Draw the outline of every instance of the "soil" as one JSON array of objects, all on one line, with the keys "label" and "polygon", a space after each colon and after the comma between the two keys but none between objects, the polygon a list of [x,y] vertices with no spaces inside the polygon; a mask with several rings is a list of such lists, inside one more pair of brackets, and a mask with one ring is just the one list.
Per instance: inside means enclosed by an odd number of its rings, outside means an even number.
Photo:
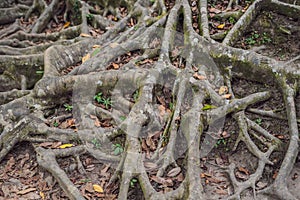
[{"label": "soil", "polygon": [[[213,149],[208,155],[202,156],[200,165],[203,171],[201,177],[205,192],[209,199],[226,199],[233,190],[229,179],[221,166],[226,166],[234,162],[237,168],[235,174],[241,180],[247,180],[250,174],[254,172],[257,166],[257,158],[251,154],[244,144],[240,143],[235,151],[232,151],[239,132],[237,124],[231,115],[225,119],[223,128],[212,137],[215,142]],[[34,149],[30,143],[21,142],[4,159],[0,165],[0,200],[5,199],[1,196],[6,196],[10,199],[58,199],[68,199],[52,175],[38,166]],[[250,25],[247,30],[234,47],[245,49],[251,49],[263,55],[283,61],[290,60],[300,54],[300,22],[270,11],[262,11]],[[85,155],[80,157],[81,163],[72,157],[62,159],[58,159],[59,166],[66,171],[71,180],[83,194],[86,199],[117,199],[119,182],[108,185],[108,181],[115,173],[116,166],[100,163],[94,158]],[[257,92],[270,91],[272,96],[268,101],[253,105],[252,108],[259,108],[265,110],[274,110],[283,111],[284,107],[283,99],[276,85],[267,85],[234,77],[232,87],[237,99]],[[287,121],[265,117],[246,111],[246,116],[254,121],[273,135],[283,141],[289,141]],[[76,122],[72,120],[72,115],[63,106],[51,108],[46,115],[48,126],[76,130]],[[277,158],[282,157],[283,152],[276,152],[272,157],[274,165],[267,167],[261,179],[257,184],[257,188],[261,189],[272,182],[282,161]],[[299,179],[300,173],[300,159],[298,159],[290,176],[287,181],[289,189],[300,200],[300,183]],[[106,70],[116,70],[142,54],[138,50],[121,56],[106,66]],[[172,103],[170,91],[160,89],[164,91],[158,95],[158,103],[164,106],[167,113]],[[128,199],[143,199],[142,188],[134,181],[130,188]],[[53,23],[45,31],[46,33],[55,32],[65,26],[61,14],[57,23]],[[226,9],[228,1],[209,1],[209,8],[213,7],[222,10]],[[218,33],[221,22],[211,18],[210,23],[210,34]],[[102,121],[96,117],[95,124],[99,122],[99,126],[109,129],[113,127],[108,120]],[[253,191],[247,190],[242,196],[242,200],[253,200]],[[105,193],[94,193],[93,188],[94,183],[104,188]],[[175,56],[172,64],[180,69],[184,64]],[[168,190],[155,182],[151,182],[157,191]],[[47,148],[56,148],[63,143],[52,143],[43,145]],[[248,6],[248,1],[241,1],[240,6],[234,9],[241,10]],[[141,67],[147,68],[147,65],[158,59],[154,58],[145,61]],[[226,21],[225,31],[230,29],[235,22]],[[114,154],[114,149],[104,144],[98,144],[108,148],[104,151]],[[124,138],[116,138],[112,143],[122,145]],[[96,38],[105,32],[92,29]],[[61,73],[66,74],[81,63],[80,62]],[[169,188],[176,189],[180,182],[178,176],[174,185]],[[198,33],[197,18],[193,17],[194,27]],[[273,198],[258,195],[257,199],[268,200]],[[181,152],[178,163],[183,163],[184,152]],[[174,5],[174,1],[167,1],[168,10]],[[194,8],[192,16],[196,16],[199,12]],[[133,21],[127,25],[131,28],[137,21]],[[103,105],[94,102],[95,105],[104,109]],[[91,143],[97,148],[97,140]],[[84,167],[85,171],[80,170],[80,163]],[[59,116],[66,116],[58,120],[54,118]],[[263,151],[265,147],[263,145],[259,147]],[[36,19],[32,18],[31,24]],[[156,145],[158,140],[153,140]],[[184,143],[178,145],[184,146]]]},{"label": "soil", "polygon": [[271,57],[281,61],[286,61],[292,59],[300,54],[300,21],[296,19],[291,18],[269,11],[263,10],[249,26],[247,30],[241,38],[234,46],[238,48],[251,49],[263,55]]}]

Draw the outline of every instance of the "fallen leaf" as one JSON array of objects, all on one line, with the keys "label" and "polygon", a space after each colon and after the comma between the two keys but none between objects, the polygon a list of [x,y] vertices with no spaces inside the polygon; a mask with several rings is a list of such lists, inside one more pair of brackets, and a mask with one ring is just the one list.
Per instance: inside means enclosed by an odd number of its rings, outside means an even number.
[{"label": "fallen leaf", "polygon": [[232,95],[230,94],[226,94],[221,96],[223,97],[221,98],[227,99],[231,98]]},{"label": "fallen leaf", "polygon": [[230,136],[230,135],[227,131],[223,131],[221,135],[222,135],[223,138],[229,138]]},{"label": "fallen leaf", "polygon": [[17,192],[18,195],[23,195],[31,192],[36,191],[36,188],[27,188],[29,189],[22,190]]},{"label": "fallen leaf", "polygon": [[220,189],[222,190],[218,189],[214,191],[216,192],[216,193],[220,195],[228,195],[228,192],[226,190]]},{"label": "fallen leaf", "polygon": [[62,144],[64,145],[60,145],[58,148],[62,149],[67,148],[69,148],[75,145],[71,144]]},{"label": "fallen leaf", "polygon": [[144,162],[144,164],[145,168],[150,169],[156,169],[158,167],[156,163],[150,162]]},{"label": "fallen leaf", "polygon": [[181,173],[176,177],[177,181],[182,182],[184,179],[184,177],[182,173]]},{"label": "fallen leaf", "polygon": [[63,25],[63,27],[64,29],[68,27],[69,27],[70,23],[69,21],[67,22]]},{"label": "fallen leaf", "polygon": [[218,183],[225,182],[223,181],[213,177],[207,177],[206,179],[210,182],[218,184]]},{"label": "fallen leaf", "polygon": [[120,68],[119,64],[113,63],[112,64],[113,68],[115,69],[119,69]]},{"label": "fallen leaf", "polygon": [[257,189],[259,190],[264,188],[267,187],[268,183],[260,181],[256,184]]},{"label": "fallen leaf", "polygon": [[226,86],[221,86],[218,92],[220,96],[221,95],[229,93],[228,92],[228,87]]},{"label": "fallen leaf", "polygon": [[244,173],[237,171],[235,174],[237,178],[241,179],[242,180],[247,180],[248,179],[248,175]]},{"label": "fallen leaf", "polygon": [[39,193],[40,197],[41,195],[42,200],[46,199],[45,198],[45,194],[41,191]]},{"label": "fallen leaf", "polygon": [[40,143],[39,146],[42,147],[47,148],[51,148],[53,144],[53,142],[42,142],[44,143]]},{"label": "fallen leaf", "polygon": [[90,59],[90,54],[89,53],[87,54],[86,55],[82,57],[82,63],[83,63]]},{"label": "fallen leaf", "polygon": [[249,175],[249,171],[243,167],[239,167],[238,170],[241,172],[246,173],[244,174]]},{"label": "fallen leaf", "polygon": [[81,33],[80,36],[83,37],[91,37],[89,34]]},{"label": "fallen leaf", "polygon": [[223,29],[225,27],[225,23],[221,24],[216,27],[219,29]]},{"label": "fallen leaf", "polygon": [[94,191],[95,191],[99,193],[103,193],[104,191],[102,187],[100,185],[94,184],[93,187]]},{"label": "fallen leaf", "polygon": [[178,175],[181,171],[181,168],[179,167],[175,167],[177,168],[174,168],[168,172],[167,176],[170,177],[174,177]]},{"label": "fallen leaf", "polygon": [[201,173],[200,176],[201,178],[205,178],[205,174],[203,173]]},{"label": "fallen leaf", "polygon": [[92,49],[93,47],[93,49],[97,48],[101,48],[101,46],[99,45],[93,45]]},{"label": "fallen leaf", "polygon": [[154,141],[153,141],[151,137],[147,137],[146,142],[147,146],[149,146],[152,151],[156,150],[156,146]]},{"label": "fallen leaf", "polygon": [[278,174],[278,171],[275,171],[272,177],[274,180],[275,180]]},{"label": "fallen leaf", "polygon": [[194,73],[193,76],[195,79],[201,80],[205,80],[206,78],[206,77],[197,73]]},{"label": "fallen leaf", "polygon": [[209,7],[209,12],[212,12],[217,14],[222,12],[222,11],[213,7],[211,7],[210,9]]}]

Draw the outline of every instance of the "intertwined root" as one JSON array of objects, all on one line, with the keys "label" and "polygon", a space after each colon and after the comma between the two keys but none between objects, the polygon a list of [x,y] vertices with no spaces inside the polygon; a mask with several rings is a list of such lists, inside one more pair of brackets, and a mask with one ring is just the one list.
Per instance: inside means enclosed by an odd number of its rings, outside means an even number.
[{"label": "intertwined root", "polygon": [[[207,14],[207,1],[201,0],[196,5],[193,1],[181,0],[169,2],[167,7],[164,1],[158,0],[151,2],[141,0],[135,1],[122,1],[128,12],[126,16],[118,8],[119,4],[108,4],[108,1],[101,1],[104,11],[97,10],[85,1],[68,1],[63,15],[65,19],[70,19],[74,25],[59,32],[42,34],[50,20],[54,18],[61,2],[54,0],[48,5],[43,1],[34,1],[29,5],[15,7],[27,21],[35,9],[42,8],[40,16],[29,31],[22,28],[18,20],[12,25],[0,31],[0,52],[5,55],[0,57],[4,64],[0,64],[1,80],[5,80],[4,86],[0,86],[0,132],[0,161],[21,141],[29,141],[34,145],[39,165],[51,173],[70,199],[85,199],[79,189],[73,184],[65,171],[60,168],[56,158],[76,156],[78,171],[86,173],[78,155],[90,155],[100,162],[116,165],[115,173],[105,185],[119,184],[118,199],[127,199],[132,179],[136,177],[146,199],[207,199],[201,181],[200,149],[204,145],[200,139],[209,133],[207,127],[216,125],[219,120],[231,113],[238,125],[239,132],[233,150],[242,142],[258,160],[257,167],[247,180],[240,182],[235,175],[236,167],[234,163],[220,167],[229,177],[233,190],[228,199],[241,199],[244,190],[252,188],[254,198],[261,193],[276,196],[281,199],[296,199],[287,188],[287,179],[297,158],[299,136],[296,112],[295,96],[299,88],[299,74],[292,60],[280,66],[277,61],[254,53],[225,46],[233,43],[242,32],[240,28],[247,25],[258,11],[268,5],[275,5],[299,11],[299,6],[290,6],[277,1],[265,2],[257,0],[252,5],[229,32],[221,45],[210,38]],[[271,98],[270,91],[259,92],[237,99],[232,88],[232,73],[242,78],[263,82],[262,77],[280,88],[285,102],[286,116],[267,111],[249,108],[254,104],[261,103]],[[246,116],[245,110],[254,113],[287,120],[290,139],[286,149],[283,142]],[[286,151],[277,175],[273,183],[263,190],[257,191],[257,182],[261,179],[266,166],[272,166],[271,156],[274,151]],[[51,119],[50,124],[71,117],[75,119],[75,129],[61,129],[49,124],[47,112],[67,101],[72,101],[72,114]],[[104,148],[100,148],[98,144],[113,144],[117,137],[123,137],[124,152],[119,155],[112,155],[110,151]],[[55,141],[70,143],[77,141],[76,146],[65,149],[45,149],[37,144]],[[179,169],[184,177],[173,190],[172,179],[166,177],[171,167]],[[94,23],[99,27],[107,30],[99,39],[84,38],[92,30],[88,23]],[[201,36],[193,29],[192,15],[195,5],[200,11]],[[125,55],[132,55],[136,50],[141,53],[123,65],[112,63]],[[112,101],[104,97],[96,105],[94,97],[104,90]],[[99,119],[110,122],[109,128],[101,127]],[[110,13],[115,14],[119,22],[104,17]],[[238,4],[237,0],[229,2],[228,9]],[[153,183],[165,187],[163,194]],[[45,71],[43,77],[34,74],[41,70]],[[150,146],[152,152],[146,152],[145,144]],[[72,14],[79,16],[79,22],[72,18]],[[110,65],[119,70],[107,70]],[[223,124],[213,128],[222,130]],[[35,44],[44,41],[52,41],[50,43]],[[228,90],[220,93],[222,87]],[[157,139],[156,143],[152,141],[153,136]],[[87,60],[81,63],[82,56]],[[94,17],[90,19],[92,12]]]}]

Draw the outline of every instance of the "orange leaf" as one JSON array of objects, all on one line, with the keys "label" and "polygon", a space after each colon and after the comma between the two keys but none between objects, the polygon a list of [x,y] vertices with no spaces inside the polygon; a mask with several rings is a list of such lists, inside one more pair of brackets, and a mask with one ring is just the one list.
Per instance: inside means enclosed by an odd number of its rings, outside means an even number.
[{"label": "orange leaf", "polygon": [[68,27],[69,27],[70,23],[69,21],[67,22],[63,25],[63,27],[64,29]]},{"label": "orange leaf", "polygon": [[223,97],[221,98],[227,99],[231,98],[232,95],[230,94],[226,94],[221,96]]},{"label": "orange leaf", "polygon": [[82,63],[86,62],[89,58],[90,60],[90,54],[89,53],[85,55],[82,59]]},{"label": "orange leaf", "polygon": [[115,63],[112,63],[114,69],[119,69],[119,65]]}]

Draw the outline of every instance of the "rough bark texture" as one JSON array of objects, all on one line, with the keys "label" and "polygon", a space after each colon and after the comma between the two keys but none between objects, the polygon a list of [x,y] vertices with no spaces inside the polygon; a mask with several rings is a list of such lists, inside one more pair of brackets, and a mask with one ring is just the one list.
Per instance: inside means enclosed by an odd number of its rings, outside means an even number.
[{"label": "rough bark texture", "polygon": [[[130,186],[130,180],[136,177],[146,199],[208,199],[201,184],[200,150],[203,145],[201,138],[210,133],[206,128],[229,114],[238,123],[239,131],[235,149],[241,141],[258,160],[257,168],[246,181],[238,181],[235,174],[236,165],[222,166],[230,178],[233,190],[228,199],[240,199],[243,191],[252,188],[255,196],[256,192],[274,196],[280,199],[298,199],[287,190],[287,179],[293,167],[299,151],[299,133],[295,99],[298,93],[300,81],[300,67],[294,62],[280,62],[251,51],[234,48],[230,46],[239,38],[256,15],[263,9],[269,8],[288,16],[299,17],[300,6],[275,0],[255,0],[243,15],[233,13],[238,20],[234,27],[229,31],[222,43],[217,42],[209,36],[206,0],[194,1],[178,0],[167,8],[163,0],[84,1],[76,0],[59,1],[53,0],[48,4],[42,0],[17,2],[5,0],[1,3],[0,24],[10,24],[0,30],[0,155],[0,162],[20,141],[30,141],[35,148],[39,164],[53,175],[70,199],[85,199],[58,164],[56,159],[74,155],[90,154],[101,162],[108,163],[118,163],[115,174],[109,183],[114,184],[118,179],[119,187],[118,199],[127,199]],[[268,100],[271,96],[268,91],[256,93],[239,99],[235,97],[231,87],[232,74],[242,78],[268,84],[274,84],[279,87],[284,98],[286,116],[279,116],[270,111],[252,110],[273,117],[280,117],[288,120],[289,140],[286,145],[246,116],[245,112],[251,105]],[[177,189],[164,193],[156,192],[144,165],[146,161],[150,161],[158,167],[156,177],[163,177],[171,166],[178,166],[178,149],[184,149],[184,164],[179,165],[184,172],[184,179]],[[72,115],[76,120],[77,130],[56,128],[48,125],[47,112],[67,101],[73,106]],[[256,183],[260,180],[266,166],[273,164],[270,158],[273,152],[286,150],[281,166],[273,183],[263,190],[256,191]],[[102,143],[111,141],[120,136],[125,138],[123,153],[118,156],[112,155],[104,150],[95,148],[91,144],[92,138],[97,138]],[[146,158],[142,150],[142,139],[162,129],[164,134],[160,136],[156,154]],[[50,22],[56,20],[55,15],[64,8],[64,19],[71,22],[71,26],[59,31],[45,34],[45,30]],[[80,141],[76,146],[66,149],[45,149],[39,146],[40,142],[55,141],[70,143],[75,137]],[[157,97],[158,88],[170,89],[172,106],[162,105],[166,110],[162,117]],[[112,100],[112,106],[108,110],[94,105],[94,96],[101,91],[107,91]],[[117,70],[106,68],[119,57],[134,51],[140,51],[139,55]],[[91,114],[101,119],[112,119],[113,128],[95,127]],[[192,6],[199,10],[199,24],[200,34],[194,30],[192,19]],[[226,85],[232,99],[224,99],[216,90]],[[106,30],[100,37],[86,36],[92,33],[92,26]],[[32,25],[25,28],[19,24],[24,23],[33,15],[38,15],[38,19]],[[175,67],[172,60],[176,51],[184,67]],[[134,103],[125,98],[137,91],[138,97]],[[128,13],[124,18],[120,13],[119,6],[127,7]],[[113,13],[119,19],[115,21],[104,17],[109,13]],[[206,110],[204,104],[209,100],[216,108]],[[259,147],[259,141],[268,148],[263,151]],[[184,144],[178,148],[177,140],[185,140]],[[90,58],[84,62],[80,62],[89,52]],[[155,58],[150,64],[144,60]],[[239,3],[231,0],[230,6]],[[96,9],[97,4],[103,9]],[[43,71],[43,75],[38,74],[39,71]],[[260,141],[254,137],[265,139]],[[136,24],[131,24],[134,18]],[[77,65],[74,69],[69,67]]]}]

